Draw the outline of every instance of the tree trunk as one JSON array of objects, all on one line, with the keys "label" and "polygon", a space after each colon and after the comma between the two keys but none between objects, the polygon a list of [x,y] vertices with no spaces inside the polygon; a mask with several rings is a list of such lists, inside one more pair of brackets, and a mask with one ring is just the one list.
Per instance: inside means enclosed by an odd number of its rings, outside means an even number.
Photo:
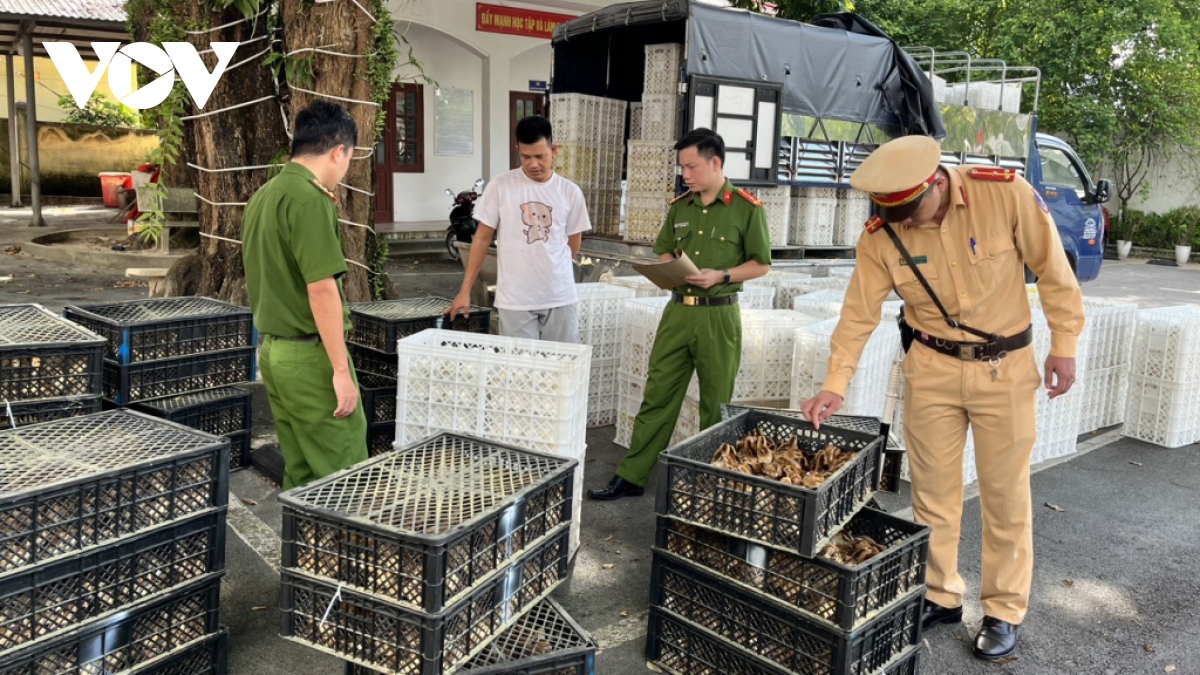
[{"label": "tree trunk", "polygon": [[[180,157],[181,163],[190,162],[206,169],[232,169],[239,167],[267,165],[288,145],[278,101],[274,98],[233,109],[227,108],[268,96],[274,96],[275,90],[271,70],[262,65],[268,40],[249,41],[268,32],[266,14],[216,31],[189,37],[198,50],[207,50],[211,42],[242,42],[202,111],[189,105],[185,115],[205,115],[186,121],[185,127],[194,145],[190,153]],[[272,174],[266,169],[239,169],[228,171],[195,171],[195,188],[204,199],[199,200],[199,219],[201,235],[198,255],[185,258],[176,263],[169,274],[167,286],[185,290],[189,285],[186,280],[197,277],[191,266],[200,266],[195,294],[221,299],[242,305],[248,304],[240,242],[243,206]],[[193,3],[190,19],[203,21],[212,26],[225,25],[244,17],[230,8],[220,13],[208,11]],[[216,63],[215,55],[205,54],[205,63],[210,70]]]},{"label": "tree trunk", "polygon": [[[281,0],[280,12],[285,54],[304,48],[324,47],[327,51],[359,56],[357,58],[322,52],[301,52],[298,56],[312,55],[314,83],[293,82],[289,92],[289,118],[292,125],[299,111],[318,98],[345,106],[358,125],[357,149],[341,188],[336,190],[344,256],[349,270],[343,282],[347,302],[371,301],[373,284],[386,287],[386,279],[372,279],[378,273],[374,270],[379,244],[373,230],[373,156],[375,120],[380,111],[372,99],[367,56],[375,51],[372,31],[376,20],[365,11],[372,5],[365,0],[313,4],[304,0]],[[296,87],[316,92],[325,96],[315,96]]]}]

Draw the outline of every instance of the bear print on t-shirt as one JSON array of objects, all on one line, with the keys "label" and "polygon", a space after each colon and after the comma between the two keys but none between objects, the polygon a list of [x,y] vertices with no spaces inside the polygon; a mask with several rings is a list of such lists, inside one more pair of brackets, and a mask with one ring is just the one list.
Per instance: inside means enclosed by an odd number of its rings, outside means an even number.
[{"label": "bear print on t-shirt", "polygon": [[522,221],[527,228],[522,231],[527,237],[527,243],[532,244],[538,241],[549,241],[549,236],[552,223],[552,206],[537,202],[528,202],[520,206]]}]

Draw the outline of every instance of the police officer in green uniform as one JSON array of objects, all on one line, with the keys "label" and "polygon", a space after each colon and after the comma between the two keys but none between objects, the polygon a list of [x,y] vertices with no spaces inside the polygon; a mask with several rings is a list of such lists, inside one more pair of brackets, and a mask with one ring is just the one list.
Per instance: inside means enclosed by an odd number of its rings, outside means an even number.
[{"label": "police officer in green uniform", "polygon": [[295,121],[291,161],[252,197],[245,209],[243,225],[243,259],[251,309],[259,331],[264,337],[259,360],[285,463],[284,490],[297,487],[367,459],[366,422],[359,400],[356,377],[345,344],[345,332],[351,327],[340,280],[347,270],[341,244],[334,189],[348,170],[357,138],[357,125],[342,107],[318,101],[299,113]]},{"label": "police officer in green uniform", "polygon": [[723,175],[725,152],[722,138],[709,129],[695,129],[676,144],[683,176],[689,191],[674,200],[654,248],[661,261],[672,260],[676,250],[684,251],[701,271],[686,279],[687,284],[675,289],[660,322],[651,355],[643,402],[633,428],[630,451],[606,488],[588,492],[591,499],[608,500],[641,495],[660,454],[669,445],[693,371],[697,372],[700,388],[700,427],[706,428],[720,421],[720,406],[731,399],[740,362],[742,331],[737,295],[742,282],[766,275],[771,263],[769,231],[762,203],[746,191],[734,187]]}]

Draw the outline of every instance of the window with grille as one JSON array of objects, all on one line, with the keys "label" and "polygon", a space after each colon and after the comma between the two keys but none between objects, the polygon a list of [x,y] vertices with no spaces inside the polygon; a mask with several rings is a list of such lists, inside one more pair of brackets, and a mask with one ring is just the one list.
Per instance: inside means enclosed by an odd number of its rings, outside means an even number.
[{"label": "window with grille", "polygon": [[423,172],[425,143],[424,134],[424,102],[422,85],[414,83],[398,83],[393,85],[393,90],[388,105],[385,136],[377,153],[376,161],[389,166],[394,172]]}]

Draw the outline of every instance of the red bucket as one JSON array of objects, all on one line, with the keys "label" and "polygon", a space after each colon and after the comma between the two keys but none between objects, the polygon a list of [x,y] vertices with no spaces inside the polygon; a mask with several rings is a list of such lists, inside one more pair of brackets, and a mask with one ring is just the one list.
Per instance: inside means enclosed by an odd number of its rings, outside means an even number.
[{"label": "red bucket", "polygon": [[99,176],[101,183],[104,206],[108,208],[120,208],[120,203],[119,190],[122,188],[133,189],[132,175],[128,172],[100,172]]}]

